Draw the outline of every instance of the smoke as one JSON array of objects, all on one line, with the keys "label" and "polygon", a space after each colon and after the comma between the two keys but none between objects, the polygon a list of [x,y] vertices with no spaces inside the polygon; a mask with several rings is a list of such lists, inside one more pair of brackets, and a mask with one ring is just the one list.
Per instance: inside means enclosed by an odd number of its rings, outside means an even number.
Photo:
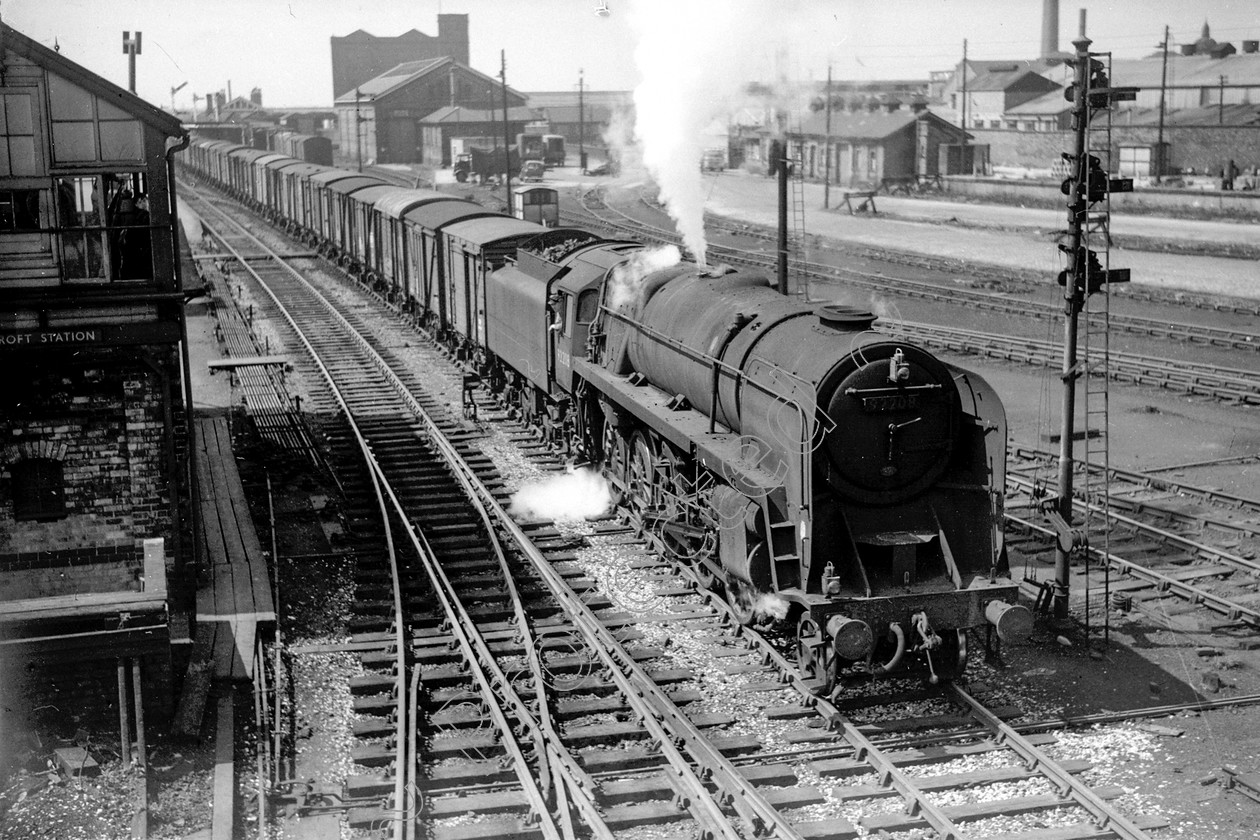
[{"label": "smoke", "polygon": [[616,160],[619,172],[618,178],[623,182],[644,178],[644,170],[639,148],[634,141],[634,118],[631,110],[618,108],[611,113],[607,127],[602,133],[601,137],[608,147],[610,160]]},{"label": "smoke", "polygon": [[778,595],[770,593],[760,593],[753,602],[753,610],[757,617],[777,621],[782,621],[788,616],[790,602]]},{"label": "smoke", "polygon": [[681,253],[677,247],[672,245],[666,245],[656,248],[651,248],[636,253],[628,260],[618,265],[614,270],[610,281],[607,305],[611,310],[616,311],[637,302],[641,294],[644,280],[650,273],[677,265],[681,260]]},{"label": "smoke", "polygon": [[787,41],[787,26],[793,15],[792,4],[769,3],[764,0],[728,0],[717,5],[710,0],[634,0],[630,19],[640,39],[634,55],[642,80],[634,93],[637,118],[635,131],[645,165],[655,179],[663,201],[685,243],[700,265],[705,265],[707,244],[703,223],[704,194],[701,176],[702,133],[715,119],[725,124],[732,105],[749,81],[748,56],[762,53],[770,43]]},{"label": "smoke", "polygon": [[612,506],[611,495],[606,481],[598,472],[586,469],[568,471],[568,472],[522,486],[510,499],[509,514],[529,518],[549,520],[571,520],[597,517],[607,512]]}]

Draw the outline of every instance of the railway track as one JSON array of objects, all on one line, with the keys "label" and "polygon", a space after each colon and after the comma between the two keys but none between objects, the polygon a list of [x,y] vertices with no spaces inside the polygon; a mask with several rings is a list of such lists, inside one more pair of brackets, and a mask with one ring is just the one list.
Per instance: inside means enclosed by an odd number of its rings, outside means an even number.
[{"label": "railway track", "polygon": [[[1260,538],[1260,500],[1190,483],[1156,473],[1142,472],[1112,466],[1106,467],[1076,461],[1076,470],[1083,476],[1087,469],[1092,481],[1104,473],[1109,486],[1108,495],[1112,507],[1129,515],[1148,515],[1155,520],[1174,525],[1188,532],[1199,533],[1214,531],[1233,539]],[[1043,472],[1057,464],[1058,453],[1033,447],[1015,446],[1010,451],[1011,460],[1007,469],[1026,475]]]},{"label": "railway track", "polygon": [[[361,804],[348,817],[355,827],[397,826],[404,836],[418,823],[432,837],[609,835],[638,826],[690,822],[705,836],[847,837],[884,829],[953,837],[984,820],[1069,810],[1061,837],[1141,837],[1150,820],[1129,821],[1107,800],[1119,791],[1082,782],[1083,762],[1055,760],[1047,740],[1025,737],[959,686],[930,692],[942,710],[929,725],[954,728],[947,748],[887,752],[876,742],[890,733],[924,732],[921,708],[885,710],[881,721],[863,724],[823,697],[761,635],[739,625],[722,602],[699,590],[686,573],[659,558],[632,529],[612,519],[577,526],[515,520],[506,513],[505,445],[530,441],[528,430],[490,427],[506,413],[485,395],[477,395],[477,424],[423,391],[461,393],[458,370],[396,319],[389,325],[343,289],[309,287],[287,270],[265,282],[318,364],[346,419],[332,446],[359,481],[347,480],[359,565],[354,647],[362,651],[365,674],[357,682],[360,743],[354,754],[364,770],[351,780],[341,801]],[[527,446],[540,473],[557,471],[557,456],[537,443]],[[871,697],[853,697],[851,703],[870,715]],[[980,768],[959,756],[987,756]],[[807,746],[809,762],[794,754]]]},{"label": "railway track", "polygon": [[[1091,473],[1089,481],[1078,484],[1074,506],[1078,522],[1091,522],[1088,560],[1077,569],[1083,579],[1073,586],[1078,608],[1102,615],[1116,603],[1134,606],[1158,622],[1188,629],[1201,623],[1192,613],[1206,609],[1216,614],[1211,620],[1254,630],[1259,628],[1260,563],[1255,558],[1260,539],[1260,501],[1117,468],[1107,470],[1108,505],[1104,508],[1099,497],[1102,468],[1076,462],[1082,476]],[[1017,446],[1007,475],[1007,516],[1016,536],[1008,539],[1013,552],[1026,558],[1050,558],[1054,552],[1055,534],[1042,521],[1041,504],[1046,496],[1045,477],[1057,468],[1057,455],[1044,450]],[[1114,581],[1107,575],[1110,569],[1120,574]],[[1086,486],[1096,495],[1088,497]]]}]

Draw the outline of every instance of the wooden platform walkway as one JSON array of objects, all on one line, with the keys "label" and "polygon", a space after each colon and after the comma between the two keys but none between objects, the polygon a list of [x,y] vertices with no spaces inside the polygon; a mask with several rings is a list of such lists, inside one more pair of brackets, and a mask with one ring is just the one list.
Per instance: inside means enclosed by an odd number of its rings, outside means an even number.
[{"label": "wooden platform walkway", "polygon": [[276,618],[266,560],[247,505],[230,440],[227,417],[200,417],[196,422],[196,449],[201,536],[208,576],[198,588],[196,646],[212,651],[213,679],[252,681],[255,641],[259,624],[273,624]]},{"label": "wooden platform walkway", "polygon": [[184,682],[174,727],[175,731],[192,737],[199,731],[212,684],[220,682],[252,682],[254,674],[254,653],[259,631],[269,632],[276,619],[267,564],[246,502],[232,447],[226,415],[197,417],[195,451],[198,484],[196,498],[199,510],[198,538],[204,565],[196,596],[197,615],[193,649]]}]

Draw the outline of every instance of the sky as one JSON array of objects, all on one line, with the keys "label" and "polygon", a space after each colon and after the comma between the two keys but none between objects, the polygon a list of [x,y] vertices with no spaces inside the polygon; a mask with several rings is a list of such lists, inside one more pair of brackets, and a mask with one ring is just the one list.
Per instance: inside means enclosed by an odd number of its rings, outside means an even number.
[{"label": "sky", "polygon": [[[268,107],[328,107],[332,100],[329,38],[362,29],[377,36],[394,36],[413,28],[436,36],[438,13],[468,13],[473,68],[497,76],[501,50],[506,51],[508,84],[521,92],[576,90],[580,70],[589,90],[632,90],[643,79],[634,51],[642,33],[654,27],[685,27],[682,40],[728,39],[734,26],[750,29],[739,64],[750,80],[770,81],[778,75],[796,81],[826,78],[829,63],[836,79],[925,78],[930,71],[950,68],[960,59],[965,38],[969,56],[978,59],[1034,58],[1039,52],[1042,0],[753,0],[766,13],[731,21],[726,0],[605,0],[610,14],[596,15],[597,0],[1,0],[0,20],[49,47],[56,43],[67,57],[125,88],[128,74],[121,32],[143,31],[142,53],[137,59],[137,92],[148,101],[170,108],[172,87],[188,83],[174,98],[178,108],[190,107],[192,94],[230,88],[239,96],[258,86]],[[1087,9],[1087,32],[1095,48],[1122,58],[1150,55],[1170,24],[1172,45],[1195,41],[1206,18],[1216,40],[1260,39],[1258,0],[1111,0],[1107,2],[1060,1],[1059,49],[1070,51],[1081,7]],[[784,30],[778,38],[761,29],[770,18]]]}]

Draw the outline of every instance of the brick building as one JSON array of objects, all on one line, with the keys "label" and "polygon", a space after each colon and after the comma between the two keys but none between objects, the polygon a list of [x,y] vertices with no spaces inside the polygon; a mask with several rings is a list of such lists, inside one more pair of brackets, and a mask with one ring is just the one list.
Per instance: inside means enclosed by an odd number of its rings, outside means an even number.
[{"label": "brick building", "polygon": [[[339,152],[344,157],[355,160],[361,153],[364,163],[438,163],[425,158],[423,121],[441,108],[460,107],[476,110],[494,110],[503,108],[503,88],[497,80],[448,57],[402,63],[338,97],[334,105],[337,118]],[[526,97],[508,87],[507,102],[509,109],[526,105]]]},{"label": "brick building", "polygon": [[187,368],[172,159],[188,142],[179,120],[6,26],[0,26],[0,95],[7,118],[0,128],[0,506],[0,715],[20,714],[31,696],[70,714],[93,698],[57,695],[58,681],[41,675],[45,665],[60,672],[77,667],[87,682],[133,678],[136,698],[144,691],[147,714],[166,714],[161,690],[170,674],[170,618],[186,593],[190,504]]},{"label": "brick building", "polygon": [[359,30],[345,36],[330,37],[333,78],[332,96],[335,100],[351,93],[356,86],[361,85],[402,63],[446,57],[465,65],[469,65],[469,24],[467,14],[438,14],[438,35],[430,36],[413,29],[396,37],[381,37]]},{"label": "brick building", "polygon": [[508,145],[507,137],[514,143],[517,134],[525,131],[527,126],[533,119],[533,111],[522,106],[508,109],[508,124],[505,130],[502,111],[493,110],[480,110],[456,106],[441,108],[419,121],[418,125],[421,133],[422,151],[419,159],[434,166],[449,166],[452,162],[452,141],[461,138],[474,141],[473,145],[483,148],[493,148]]},{"label": "brick building", "polygon": [[[790,155],[801,162],[805,178],[823,178],[827,171],[825,156],[829,138],[832,157],[830,171],[831,182],[844,186],[878,186],[886,181],[892,183],[946,174],[941,165],[941,149],[962,142],[963,131],[925,110],[916,111],[898,109],[890,111],[846,111],[832,114],[828,136],[825,113],[814,113],[802,120],[799,127],[787,131]],[[759,133],[769,137],[763,128]]]},{"label": "brick building", "polygon": [[[1186,172],[1216,174],[1231,159],[1241,171],[1260,164],[1260,125],[1241,125],[1187,124],[1170,120],[1164,127],[1162,138],[1168,153],[1165,175]],[[1061,158],[1061,154],[1073,149],[1074,137],[1071,131],[1032,132],[1004,129],[971,129],[973,143],[989,146],[993,166],[1015,166],[1050,170]],[[1152,150],[1160,136],[1156,123],[1149,121],[1139,125],[1118,124],[1113,127],[1111,171],[1142,177],[1152,174],[1149,162],[1154,158],[1149,151],[1136,160],[1147,163],[1136,172],[1128,164],[1137,157],[1129,150]]]}]

